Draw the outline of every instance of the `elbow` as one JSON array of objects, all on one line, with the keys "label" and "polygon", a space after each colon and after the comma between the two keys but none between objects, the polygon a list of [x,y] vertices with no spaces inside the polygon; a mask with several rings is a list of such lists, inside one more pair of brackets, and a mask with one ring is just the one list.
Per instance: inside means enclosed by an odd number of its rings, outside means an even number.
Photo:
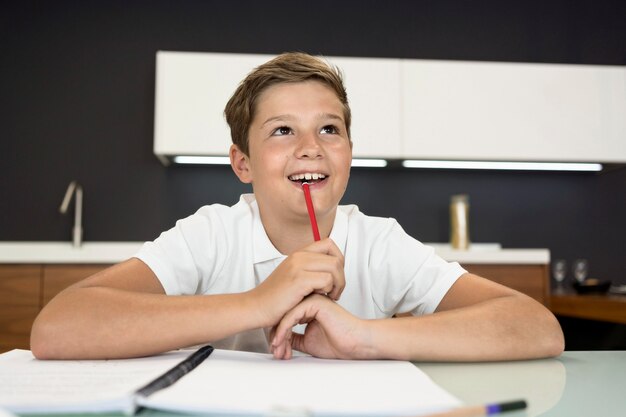
[{"label": "elbow", "polygon": [[541,357],[558,357],[565,351],[565,340],[563,331],[557,319],[549,310],[545,309],[543,320],[543,326],[542,324],[543,332],[542,343],[540,343],[541,349]]},{"label": "elbow", "polygon": [[519,302],[515,321],[522,325],[518,329],[522,331],[517,335],[521,337],[516,340],[518,359],[530,359],[551,358],[560,356],[564,352],[565,346],[565,340],[563,332],[559,322],[553,313],[543,305],[527,296],[518,298]]},{"label": "elbow", "polygon": [[53,325],[50,323],[46,322],[45,318],[40,314],[35,321],[31,329],[30,340],[30,348],[34,357],[41,360],[58,359],[62,359],[58,353],[60,351],[56,346],[55,340],[58,340],[55,336],[56,332]]},{"label": "elbow", "polygon": [[38,318],[33,325],[31,329],[30,340],[30,349],[34,357],[41,360],[44,359],[53,359],[50,352],[48,348],[49,344],[46,337],[45,325],[41,325],[39,318]]},{"label": "elbow", "polygon": [[565,348],[565,341],[564,334],[560,325],[553,315],[553,319],[555,323],[554,329],[552,333],[547,351],[548,357],[555,357],[559,356],[564,352]]}]

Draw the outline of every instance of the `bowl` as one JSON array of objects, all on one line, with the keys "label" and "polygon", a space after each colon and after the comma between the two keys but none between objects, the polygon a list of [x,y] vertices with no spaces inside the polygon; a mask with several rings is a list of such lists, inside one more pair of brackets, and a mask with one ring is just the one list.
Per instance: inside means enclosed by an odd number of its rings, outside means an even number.
[{"label": "bowl", "polygon": [[611,281],[599,281],[601,280],[591,278],[586,280],[581,283],[576,282],[572,285],[578,294],[605,294],[609,289],[611,285]]}]

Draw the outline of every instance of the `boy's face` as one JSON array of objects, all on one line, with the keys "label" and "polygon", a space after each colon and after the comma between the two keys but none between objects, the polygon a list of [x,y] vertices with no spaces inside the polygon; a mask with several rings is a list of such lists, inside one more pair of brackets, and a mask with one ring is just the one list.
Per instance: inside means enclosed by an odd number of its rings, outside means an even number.
[{"label": "boy's face", "polygon": [[279,216],[286,220],[303,221],[308,218],[300,176],[310,174],[318,179],[309,180],[312,198],[318,219],[334,213],[347,185],[351,163],[351,144],[344,121],[342,104],[331,89],[316,80],[297,83],[282,83],[267,88],[259,97],[256,104],[256,113],[249,129],[249,156],[244,158],[245,172],[237,174],[243,182],[251,182],[263,216]]}]

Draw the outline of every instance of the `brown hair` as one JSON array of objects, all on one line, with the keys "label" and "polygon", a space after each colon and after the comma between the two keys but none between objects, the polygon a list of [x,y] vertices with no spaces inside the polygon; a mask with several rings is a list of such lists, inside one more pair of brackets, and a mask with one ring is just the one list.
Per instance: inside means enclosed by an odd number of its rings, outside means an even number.
[{"label": "brown hair", "polygon": [[249,128],[255,115],[256,102],[263,91],[273,85],[281,83],[293,83],[314,80],[321,82],[335,92],[337,97],[343,105],[343,114],[348,136],[350,138],[350,130],[351,114],[341,72],[337,67],[331,65],[319,58],[303,53],[291,52],[282,54],[254,69],[239,85],[235,92],[226,105],[224,113],[231,130],[231,137],[233,144],[237,145],[242,152],[249,156],[248,136]]}]

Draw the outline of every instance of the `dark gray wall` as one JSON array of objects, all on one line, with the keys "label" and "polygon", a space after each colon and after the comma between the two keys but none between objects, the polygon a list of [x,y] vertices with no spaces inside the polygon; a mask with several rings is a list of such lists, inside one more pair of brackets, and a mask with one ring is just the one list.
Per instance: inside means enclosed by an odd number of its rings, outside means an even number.
[{"label": "dark gray wall", "polygon": [[[320,0],[312,2],[290,1],[66,1],[47,2],[3,1],[0,6],[0,139],[0,240],[69,240],[72,219],[57,212],[68,181],[78,179],[85,187],[84,224],[87,241],[149,240],[204,204],[219,202],[232,205],[247,188],[238,182],[228,167],[163,167],[152,153],[155,55],[156,50],[269,53],[297,50],[326,55],[626,65],[626,2],[617,1],[362,1]],[[447,202],[451,194],[463,192],[471,194],[471,235],[475,242],[499,242],[508,247],[548,247],[555,258],[589,258],[592,275],[626,283],[626,169],[600,174],[379,170],[355,169],[344,202],[356,203],[368,214],[396,217],[409,233],[424,241],[447,241],[448,232]]]}]

